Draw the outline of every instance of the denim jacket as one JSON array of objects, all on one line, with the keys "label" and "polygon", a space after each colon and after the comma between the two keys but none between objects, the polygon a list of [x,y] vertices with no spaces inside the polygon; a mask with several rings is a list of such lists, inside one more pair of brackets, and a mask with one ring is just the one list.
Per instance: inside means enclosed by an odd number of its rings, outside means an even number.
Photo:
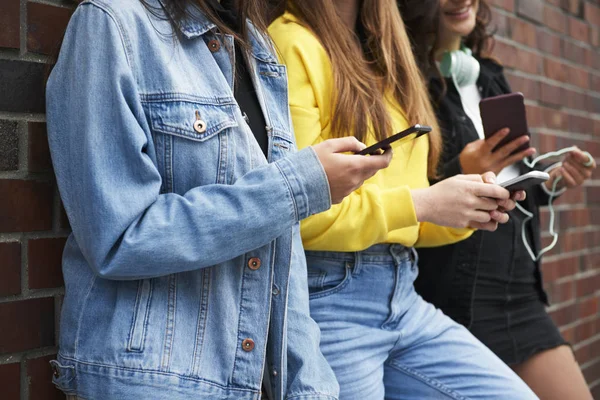
[{"label": "denim jacket", "polygon": [[[233,37],[223,34],[195,8],[175,36],[168,21],[149,12],[138,0],[92,0],[82,3],[74,13],[47,88],[47,110],[49,141],[60,193],[72,227],[63,255],[65,295],[61,316],[59,354],[53,363],[55,384],[65,392],[86,399],[260,399],[263,380],[273,399],[336,399],[338,390],[334,375],[319,351],[319,329],[309,315],[305,259],[299,231],[299,220],[330,207],[329,181],[313,149],[296,152],[288,107],[286,67],[278,64],[267,41],[252,28],[251,72],[266,121],[269,147],[265,158],[233,97]],[[159,0],[150,0],[150,6],[162,13]]]}]

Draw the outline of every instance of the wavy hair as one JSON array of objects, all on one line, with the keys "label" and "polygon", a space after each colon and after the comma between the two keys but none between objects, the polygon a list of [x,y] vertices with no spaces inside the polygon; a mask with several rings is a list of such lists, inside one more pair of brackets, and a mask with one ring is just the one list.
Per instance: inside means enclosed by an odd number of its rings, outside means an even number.
[{"label": "wavy hair", "polygon": [[428,173],[431,178],[436,176],[441,147],[441,138],[434,113],[429,100],[426,87],[412,52],[410,43],[395,0],[361,0],[357,28],[358,34],[344,23],[331,0],[290,0],[288,8],[320,41],[331,60],[334,83],[334,106],[331,112],[333,135],[339,137],[353,135],[363,142],[371,127],[378,141],[391,135],[391,118],[388,112],[386,98],[393,98],[410,124],[429,124],[435,129],[429,134]]}]

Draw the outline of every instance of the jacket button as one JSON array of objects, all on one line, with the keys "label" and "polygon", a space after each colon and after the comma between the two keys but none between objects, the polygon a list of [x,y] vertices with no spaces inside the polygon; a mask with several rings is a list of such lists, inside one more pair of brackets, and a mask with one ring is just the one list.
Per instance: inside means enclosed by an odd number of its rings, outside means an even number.
[{"label": "jacket button", "polygon": [[249,338],[245,339],[244,339],[242,343],[242,349],[247,352],[249,352],[253,350],[255,345],[254,341],[251,339],[247,339]]},{"label": "jacket button", "polygon": [[221,45],[219,41],[215,39],[213,39],[208,42],[208,46],[209,50],[213,53],[214,53],[220,50]]},{"label": "jacket button", "polygon": [[275,286],[273,286],[272,291],[272,295],[274,296],[278,296],[280,294],[280,290]]},{"label": "jacket button", "polygon": [[248,262],[248,267],[252,270],[257,270],[259,269],[261,265],[261,261],[259,258],[253,257],[254,258],[250,258]]},{"label": "jacket button", "polygon": [[60,373],[58,369],[55,365],[52,365],[53,376],[56,378],[59,378],[60,377]]},{"label": "jacket button", "polygon": [[198,120],[196,120],[193,125],[194,129],[197,133],[204,133],[206,130],[207,126],[206,122],[200,119]]}]

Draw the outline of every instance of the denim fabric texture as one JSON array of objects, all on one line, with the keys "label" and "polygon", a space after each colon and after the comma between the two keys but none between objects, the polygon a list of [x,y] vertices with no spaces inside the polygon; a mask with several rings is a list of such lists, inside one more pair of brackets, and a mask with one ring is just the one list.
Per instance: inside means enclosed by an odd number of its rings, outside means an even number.
[{"label": "denim fabric texture", "polygon": [[423,300],[416,292],[413,285],[418,273],[416,251],[397,244],[379,244],[357,253],[307,251],[308,274],[311,314],[321,328],[321,349],[334,370],[341,388],[340,400],[431,400],[435,399],[474,400],[537,399],[535,395],[513,371],[463,327]]},{"label": "denim fabric texture", "polygon": [[[48,82],[47,97],[49,141],[60,193],[73,230],[64,249],[63,268],[66,289],[61,316],[59,354],[53,363],[55,384],[66,393],[84,399],[260,399],[263,377],[267,375],[272,399],[337,399],[338,387],[334,374],[319,351],[319,328],[309,315],[305,257],[299,232],[299,220],[331,207],[327,177],[312,148],[297,152],[288,109],[286,68],[278,64],[269,43],[249,25],[252,35],[251,73],[268,126],[268,158],[264,156],[233,98],[233,37],[223,34],[195,8],[175,35],[168,21],[152,16],[138,0],[90,0],[79,5],[70,22],[57,64]],[[150,5],[161,11],[159,0],[150,0]]]}]

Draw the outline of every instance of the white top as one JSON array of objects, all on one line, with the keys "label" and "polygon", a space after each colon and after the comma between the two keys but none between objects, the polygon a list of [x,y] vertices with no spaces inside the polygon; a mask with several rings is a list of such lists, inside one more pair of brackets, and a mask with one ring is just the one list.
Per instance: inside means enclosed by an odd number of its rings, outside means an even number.
[{"label": "white top", "polygon": [[[480,139],[485,139],[484,131],[478,103],[481,101],[481,96],[475,83],[460,87],[456,85],[462,103],[463,109],[472,122],[476,129]],[[517,164],[513,164],[506,167],[497,175],[497,183],[501,183],[519,176],[519,170]]]}]

